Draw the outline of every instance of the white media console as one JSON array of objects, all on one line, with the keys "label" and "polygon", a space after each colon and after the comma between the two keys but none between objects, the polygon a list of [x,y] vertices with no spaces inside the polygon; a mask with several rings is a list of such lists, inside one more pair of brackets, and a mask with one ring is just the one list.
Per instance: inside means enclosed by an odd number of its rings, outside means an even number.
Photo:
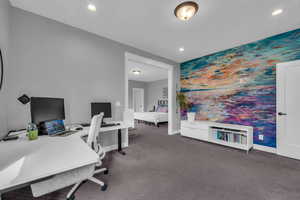
[{"label": "white media console", "polygon": [[229,124],[219,123],[207,121],[192,121],[183,120],[181,123],[181,135],[183,136],[201,140],[222,145],[244,150],[248,152],[253,146],[253,127],[247,126]]}]

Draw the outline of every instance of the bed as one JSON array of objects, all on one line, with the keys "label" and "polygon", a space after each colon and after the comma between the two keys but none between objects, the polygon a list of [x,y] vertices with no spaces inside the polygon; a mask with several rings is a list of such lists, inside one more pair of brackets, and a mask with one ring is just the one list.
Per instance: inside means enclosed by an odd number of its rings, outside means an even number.
[{"label": "bed", "polygon": [[155,124],[158,128],[159,126],[159,124],[162,123],[168,122],[168,107],[167,100],[160,100],[159,99],[157,108],[155,112],[135,112],[134,115],[134,119],[138,121],[141,121]]}]

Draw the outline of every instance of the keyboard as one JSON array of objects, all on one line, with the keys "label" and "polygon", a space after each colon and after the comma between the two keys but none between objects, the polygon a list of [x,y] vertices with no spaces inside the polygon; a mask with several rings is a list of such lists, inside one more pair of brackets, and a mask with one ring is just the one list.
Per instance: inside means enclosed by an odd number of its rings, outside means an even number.
[{"label": "keyboard", "polygon": [[121,124],[117,124],[111,123],[113,124],[102,124],[101,127],[111,127],[120,125]]},{"label": "keyboard", "polygon": [[83,127],[89,127],[90,125],[90,123],[81,123],[80,125]]},{"label": "keyboard", "polygon": [[65,131],[58,133],[52,136],[56,136],[65,137],[71,135],[79,131]]}]

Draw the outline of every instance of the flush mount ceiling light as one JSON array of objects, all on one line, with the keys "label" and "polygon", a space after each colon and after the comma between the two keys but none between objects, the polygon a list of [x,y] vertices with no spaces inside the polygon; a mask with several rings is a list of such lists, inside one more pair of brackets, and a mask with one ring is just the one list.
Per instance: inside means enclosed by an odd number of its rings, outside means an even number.
[{"label": "flush mount ceiling light", "polygon": [[195,2],[191,1],[187,1],[180,4],[175,8],[174,13],[177,18],[183,21],[187,21],[188,20],[195,15],[199,8],[198,4]]},{"label": "flush mount ceiling light", "polygon": [[277,9],[272,12],[272,16],[275,16],[280,14],[284,11],[281,9]]},{"label": "flush mount ceiling light", "polygon": [[93,12],[95,12],[97,9],[95,5],[91,3],[89,3],[87,8],[89,8],[87,9]]},{"label": "flush mount ceiling light", "polygon": [[141,73],[141,71],[139,70],[132,70],[132,73],[135,75],[140,75]]}]

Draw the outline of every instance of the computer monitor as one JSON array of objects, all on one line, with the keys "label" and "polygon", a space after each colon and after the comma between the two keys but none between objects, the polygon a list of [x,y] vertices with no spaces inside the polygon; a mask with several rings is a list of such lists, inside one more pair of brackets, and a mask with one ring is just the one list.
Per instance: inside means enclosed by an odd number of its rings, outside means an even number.
[{"label": "computer monitor", "polygon": [[37,126],[38,125],[42,122],[53,120],[64,120],[65,118],[64,99],[60,98],[53,98],[35,97],[31,97],[31,119],[33,124],[34,122]]},{"label": "computer monitor", "polygon": [[91,116],[97,115],[103,112],[104,114],[103,118],[112,118],[111,107],[111,103],[91,103]]}]

